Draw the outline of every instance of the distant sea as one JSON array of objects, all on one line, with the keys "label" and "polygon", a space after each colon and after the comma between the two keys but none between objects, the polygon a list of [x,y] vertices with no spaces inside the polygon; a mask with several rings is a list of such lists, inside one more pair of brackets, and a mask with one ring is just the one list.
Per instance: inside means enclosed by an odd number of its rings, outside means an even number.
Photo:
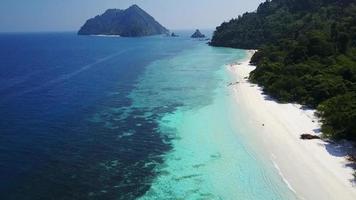
[{"label": "distant sea", "polygon": [[160,36],[137,38],[121,38],[86,36],[78,36],[74,33],[32,33],[0,34],[0,200],[93,199],[239,199],[246,200],[291,199],[295,198],[275,169],[268,165],[245,135],[254,134],[244,123],[244,113],[234,119],[231,107],[233,103],[227,85],[232,79],[225,68],[227,64],[245,59],[245,50],[209,47],[206,42],[188,38],[193,31],[178,31],[179,37],[175,38]]}]

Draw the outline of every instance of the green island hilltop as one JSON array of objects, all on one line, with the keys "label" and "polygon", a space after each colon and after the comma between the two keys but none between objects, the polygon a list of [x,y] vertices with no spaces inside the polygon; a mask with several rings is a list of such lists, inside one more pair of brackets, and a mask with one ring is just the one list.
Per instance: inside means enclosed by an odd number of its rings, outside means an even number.
[{"label": "green island hilltop", "polygon": [[133,5],[126,10],[114,9],[109,9],[103,14],[90,19],[82,26],[78,33],[80,35],[117,35],[123,37],[138,37],[155,35],[164,34],[168,34],[169,30],[167,29],[159,23],[151,16],[137,5]]},{"label": "green island hilltop", "polygon": [[324,136],[335,139],[347,139],[356,141],[356,5],[354,0],[269,0],[259,5],[256,12],[246,13],[236,19],[224,23],[216,29],[210,45],[217,46],[259,50],[252,58],[251,63],[258,67],[250,74],[250,80],[262,86],[265,92],[281,102],[296,102],[311,108],[316,108],[323,124],[322,129]]}]

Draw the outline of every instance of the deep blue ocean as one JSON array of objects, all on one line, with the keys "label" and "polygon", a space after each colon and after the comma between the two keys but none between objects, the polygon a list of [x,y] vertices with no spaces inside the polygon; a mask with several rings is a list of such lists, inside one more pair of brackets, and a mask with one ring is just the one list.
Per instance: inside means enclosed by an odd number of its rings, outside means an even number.
[{"label": "deep blue ocean", "polygon": [[[138,77],[148,64],[156,60],[173,56],[185,49],[191,48],[199,42],[184,38],[166,38],[162,36],[143,38],[123,38],[81,37],[73,33],[35,33],[31,34],[0,34],[0,178],[0,199],[78,199],[83,198],[93,191],[101,190],[103,200],[114,196],[126,199],[143,194],[149,185],[143,184],[150,181],[155,175],[152,170],[153,166],[144,166],[148,159],[154,159],[158,163],[162,162],[160,158],[152,156],[161,154],[170,148],[155,131],[157,126],[154,122],[154,115],[149,119],[143,117],[144,110],[133,110],[123,119],[113,122],[109,119],[105,123],[95,123],[91,119],[94,114],[109,107],[121,108],[130,106],[131,102],[127,96],[134,87]],[[97,164],[119,159],[117,170],[104,170]],[[124,140],[117,140],[118,135],[130,131],[141,133]],[[105,188],[121,182],[133,183],[105,193]],[[157,110],[155,114],[175,109],[176,105],[168,105],[163,111]],[[113,123],[118,129],[107,128],[106,123]]]},{"label": "deep blue ocean", "polygon": [[288,199],[288,191],[276,172],[264,166],[239,134],[240,130],[231,127],[243,127],[243,122],[229,120],[230,109],[226,105],[232,105],[226,85],[231,81],[225,70],[227,64],[243,59],[246,55],[246,51],[231,49],[210,47],[203,41],[192,39],[188,36],[194,31],[178,32],[181,37],[176,38],[161,36],[138,38],[121,38],[90,36],[78,36],[74,33],[32,33],[0,34],[0,200],[100,199],[170,199]]}]

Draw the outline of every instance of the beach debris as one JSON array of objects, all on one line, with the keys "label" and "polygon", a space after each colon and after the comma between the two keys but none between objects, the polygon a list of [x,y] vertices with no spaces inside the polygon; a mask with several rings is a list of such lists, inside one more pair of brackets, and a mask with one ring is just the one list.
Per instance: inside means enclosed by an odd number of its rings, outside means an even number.
[{"label": "beach debris", "polygon": [[320,136],[309,134],[302,134],[300,137],[300,139],[305,140],[322,139],[319,137]]},{"label": "beach debris", "polygon": [[347,158],[348,161],[356,163],[356,154],[352,155],[348,155]]},{"label": "beach debris", "polygon": [[239,84],[238,80],[237,82],[231,83],[230,83],[226,86],[229,86],[227,87]]}]

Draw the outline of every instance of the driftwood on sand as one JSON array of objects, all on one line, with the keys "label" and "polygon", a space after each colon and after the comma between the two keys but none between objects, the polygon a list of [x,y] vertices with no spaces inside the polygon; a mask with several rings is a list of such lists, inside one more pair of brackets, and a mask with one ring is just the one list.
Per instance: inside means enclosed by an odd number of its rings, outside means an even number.
[{"label": "driftwood on sand", "polygon": [[306,140],[321,139],[320,136],[309,134],[302,134],[300,137],[300,139]]}]

